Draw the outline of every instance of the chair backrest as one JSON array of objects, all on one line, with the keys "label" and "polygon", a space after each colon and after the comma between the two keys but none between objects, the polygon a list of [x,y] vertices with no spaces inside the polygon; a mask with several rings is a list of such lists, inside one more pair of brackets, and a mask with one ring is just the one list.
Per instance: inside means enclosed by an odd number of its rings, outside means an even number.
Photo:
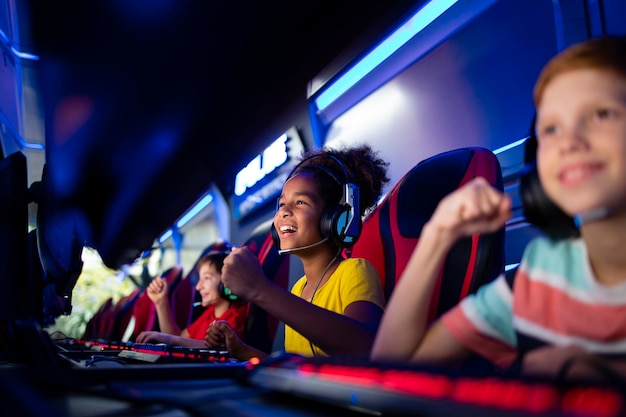
[{"label": "chair backrest", "polygon": [[133,308],[134,328],[129,341],[135,341],[138,335],[143,331],[150,331],[155,329],[156,319],[156,307],[144,289],[137,298],[134,304]]},{"label": "chair backrest", "polygon": [[107,330],[101,337],[107,340],[116,341],[122,341],[127,328],[133,315],[134,304],[138,298],[141,292],[141,288],[137,288],[129,294],[120,298],[117,303],[115,303],[111,310],[111,313],[108,319]]},{"label": "chair backrest", "polygon": [[[501,167],[495,155],[485,148],[468,147],[450,151],[436,155],[420,162],[407,173],[364,221],[361,236],[352,249],[351,256],[368,259],[378,271],[381,278],[386,298],[389,298],[407,263],[418,241],[423,226],[430,218],[441,199],[475,177],[483,177],[496,188],[503,190]],[[477,235],[462,239],[452,248],[440,272],[440,278],[430,308],[429,320],[434,319],[458,303],[461,299],[477,290],[479,286],[494,279],[504,270],[504,228],[496,233]]]},{"label": "chair backrest", "polygon": [[[289,282],[289,256],[280,255],[276,246],[273,241],[271,230],[273,219],[270,219],[257,226],[243,245],[249,247],[252,252],[256,254],[266,277],[278,285],[284,288],[288,288]],[[265,352],[271,352],[273,346],[273,342],[278,329],[278,320],[264,310],[255,305],[250,303],[248,310],[248,316],[246,321],[245,338],[246,343]]]},{"label": "chair backrest", "polygon": [[102,334],[104,330],[104,325],[110,314],[110,310],[112,309],[113,305],[113,299],[114,298],[110,297],[104,301],[88,322],[85,330],[83,335],[83,339],[88,340],[93,339],[97,339],[102,338]]},{"label": "chair backrest", "polygon": [[[134,328],[130,337],[133,342],[142,331],[158,330],[158,319],[155,305],[149,297],[144,288],[137,294],[133,293],[132,316],[134,319]],[[175,298],[176,289],[181,286],[183,271],[182,266],[176,265],[166,270],[161,276],[166,280],[168,287],[168,291],[170,302]],[[189,302],[187,314],[191,315],[191,302]],[[184,317],[180,321],[188,320],[184,314],[179,314]],[[186,328],[186,323],[185,325],[180,328]]]},{"label": "chair backrest", "polygon": [[196,292],[194,284],[190,278],[186,277],[179,282],[173,290],[171,297],[171,307],[175,322],[181,330],[187,328],[192,321],[194,297]]}]

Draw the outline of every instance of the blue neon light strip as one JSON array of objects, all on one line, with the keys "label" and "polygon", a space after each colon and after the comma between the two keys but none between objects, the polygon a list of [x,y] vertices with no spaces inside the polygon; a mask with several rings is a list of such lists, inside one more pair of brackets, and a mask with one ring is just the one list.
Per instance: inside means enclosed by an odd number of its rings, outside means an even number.
[{"label": "blue neon light strip", "polygon": [[158,242],[161,243],[162,243],[170,237],[171,237],[173,233],[172,229],[169,229],[159,237]]},{"label": "blue neon light strip", "polygon": [[315,102],[318,109],[323,110],[348,90],[421,31],[435,20],[459,0],[432,0],[427,3],[419,10],[406,22],[397,29],[351,68],[316,98]]},{"label": "blue neon light strip", "polygon": [[509,264],[505,266],[505,271],[509,271],[519,266],[521,264],[519,263],[515,263],[513,264]]},{"label": "blue neon light strip", "polygon": [[7,47],[15,57],[26,60],[33,60],[35,61],[40,59],[39,56],[32,54],[20,51],[13,46],[12,43],[4,32],[0,29],[0,39]]},{"label": "blue neon light strip", "polygon": [[526,138],[524,138],[499,148],[491,152],[495,153],[493,154],[498,154],[503,152],[509,149],[513,148],[522,144],[526,141]]},{"label": "blue neon light strip", "polygon": [[210,204],[213,198],[211,194],[208,194],[193,207],[181,218],[180,218],[176,224],[177,228],[181,228],[183,226],[189,221],[197,214],[209,204]]}]

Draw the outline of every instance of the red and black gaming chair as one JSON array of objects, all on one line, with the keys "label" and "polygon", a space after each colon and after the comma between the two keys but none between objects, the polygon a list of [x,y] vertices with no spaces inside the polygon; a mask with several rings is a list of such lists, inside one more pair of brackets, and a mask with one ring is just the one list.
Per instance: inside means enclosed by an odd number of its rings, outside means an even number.
[{"label": "red and black gaming chair", "polygon": [[[495,155],[485,148],[469,147],[454,150],[436,155],[420,162],[407,173],[364,221],[361,235],[351,251],[351,256],[368,259],[375,267],[381,278],[385,295],[388,300],[408,261],[418,241],[423,226],[430,218],[441,199],[475,177],[483,177],[496,188],[503,190],[501,167]],[[430,307],[429,322],[439,316],[482,285],[494,279],[504,271],[504,227],[502,230],[491,234],[482,234],[462,239],[453,246],[441,270],[437,288]]]},{"label": "red and black gaming chair", "polygon": [[[270,219],[256,227],[248,239],[244,242],[242,246],[247,246],[252,252],[256,254],[266,277],[278,285],[287,289],[289,284],[289,256],[283,256],[278,253],[278,249],[273,241],[271,230],[273,219]],[[248,316],[246,321],[245,338],[246,343],[262,351],[269,353],[272,351],[274,339],[275,339],[279,324],[278,320],[264,310],[250,302],[248,310]]]},{"label": "red and black gaming chair", "polygon": [[[143,331],[158,330],[158,325],[156,307],[144,289],[136,298],[133,307],[134,329],[131,336],[131,341],[135,341],[137,336]],[[179,281],[181,281],[182,273],[182,266],[178,265],[166,270],[162,276],[165,278],[168,284],[168,289],[170,297],[172,297],[173,290],[173,286],[178,285]]]},{"label": "red and black gaming chair", "polygon": [[121,297],[113,307],[107,335],[102,338],[112,341],[122,341],[133,315],[134,304],[141,294],[141,289],[137,288],[129,294]]},{"label": "red and black gaming chair", "polygon": [[103,338],[104,328],[105,324],[109,318],[111,309],[113,308],[113,299],[114,298],[110,297],[104,301],[88,322],[84,331],[83,338],[87,340],[94,339]]}]

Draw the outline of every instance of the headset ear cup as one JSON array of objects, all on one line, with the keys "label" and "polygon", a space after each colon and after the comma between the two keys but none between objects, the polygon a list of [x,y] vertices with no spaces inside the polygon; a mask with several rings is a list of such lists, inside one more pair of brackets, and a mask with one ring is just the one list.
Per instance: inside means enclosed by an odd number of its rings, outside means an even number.
[{"label": "headset ear cup", "polygon": [[272,223],[270,230],[273,242],[276,248],[279,250],[281,249],[280,246],[280,240],[278,232],[275,227],[274,223]]},{"label": "headset ear cup", "polygon": [[523,209],[523,213],[527,221],[536,226],[553,238],[558,239],[574,237],[579,236],[579,231],[576,227],[573,219],[552,202],[543,189],[537,172],[536,161],[532,161],[524,165],[520,173],[520,194],[522,201]]},{"label": "headset ear cup", "polygon": [[[322,238],[328,238],[335,244],[340,247],[344,248],[352,246],[356,240],[353,236],[350,236],[341,231],[346,229],[347,220],[350,216],[350,211],[349,207],[343,207],[338,205],[326,210],[325,210],[320,219],[320,233]],[[355,221],[358,219],[354,219],[351,221]]]},{"label": "headset ear cup", "polygon": [[336,243],[336,233],[333,233],[335,221],[337,215],[337,211],[340,210],[340,206],[333,206],[333,207],[325,209],[320,218],[320,223],[319,227],[321,238],[328,238]]}]

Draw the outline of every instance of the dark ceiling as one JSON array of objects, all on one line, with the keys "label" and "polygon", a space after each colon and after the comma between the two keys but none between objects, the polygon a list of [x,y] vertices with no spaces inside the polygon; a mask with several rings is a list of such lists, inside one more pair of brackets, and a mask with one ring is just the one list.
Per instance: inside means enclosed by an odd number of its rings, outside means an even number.
[{"label": "dark ceiling", "polygon": [[98,249],[106,264],[116,268],[144,249],[196,200],[210,182],[232,181],[236,169],[244,165],[265,146],[257,138],[292,104],[305,99],[307,83],[357,39],[373,39],[416,6],[416,1],[347,0],[289,1],[132,0],[67,1],[31,0],[33,40],[41,59],[41,80],[45,107],[48,172],[49,210],[79,212],[87,221],[80,226],[91,245]]}]

